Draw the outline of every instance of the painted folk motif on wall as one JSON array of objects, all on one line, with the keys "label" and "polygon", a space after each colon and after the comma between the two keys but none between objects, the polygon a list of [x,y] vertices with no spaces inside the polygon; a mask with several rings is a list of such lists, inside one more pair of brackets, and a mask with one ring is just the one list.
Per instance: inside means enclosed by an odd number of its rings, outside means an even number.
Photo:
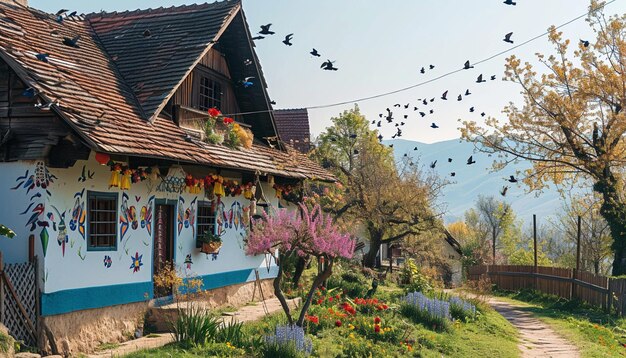
[{"label": "painted folk motif on wall", "polygon": [[[155,196],[151,196],[145,206],[142,206],[138,214],[136,206],[129,204],[130,199],[127,193],[122,193],[122,201],[120,209],[120,241],[123,241],[129,229],[136,230],[141,226],[142,229],[146,229],[149,235],[152,236],[152,214]],[[134,198],[138,206],[141,199],[141,196],[135,196]]]},{"label": "painted folk motif on wall", "polygon": [[[43,253],[45,258],[49,240],[48,228],[53,217],[52,212],[46,215],[45,204],[43,199],[41,190],[45,191],[46,195],[50,197],[51,193],[48,188],[50,184],[54,182],[57,177],[50,173],[48,169],[42,161],[35,164],[35,169],[31,174],[30,170],[26,170],[24,175],[17,177],[15,181],[16,185],[9,189],[14,190],[25,190],[25,195],[29,196],[29,206],[19,215],[31,215],[25,225],[31,232],[35,231],[37,227],[41,228],[39,235]],[[30,193],[34,190],[34,194]]]},{"label": "painted folk motif on wall", "polygon": [[196,239],[195,238],[195,211],[196,207],[197,197],[196,197],[190,202],[189,206],[185,208],[185,201],[183,197],[179,196],[178,204],[177,217],[177,227],[178,235],[180,235],[183,228],[191,228],[192,232],[192,238]]}]

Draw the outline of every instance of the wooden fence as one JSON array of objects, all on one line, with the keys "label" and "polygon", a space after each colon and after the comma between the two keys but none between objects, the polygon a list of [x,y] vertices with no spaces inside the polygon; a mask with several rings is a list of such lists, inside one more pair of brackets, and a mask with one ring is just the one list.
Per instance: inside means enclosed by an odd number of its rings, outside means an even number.
[{"label": "wooden fence", "polygon": [[488,279],[499,288],[507,290],[534,289],[544,293],[568,299],[576,299],[601,308],[605,310],[614,312],[621,316],[626,316],[626,279],[615,279],[597,275],[587,272],[573,269],[552,267],[511,265],[479,265],[468,268],[468,280]]},{"label": "wooden fence", "polygon": [[36,347],[38,338],[37,327],[37,319],[39,315],[38,309],[37,268],[37,260],[36,256],[32,258],[30,262],[11,264],[3,264],[2,254],[0,251],[0,321],[7,327],[10,334],[16,339],[23,342],[32,347]]}]

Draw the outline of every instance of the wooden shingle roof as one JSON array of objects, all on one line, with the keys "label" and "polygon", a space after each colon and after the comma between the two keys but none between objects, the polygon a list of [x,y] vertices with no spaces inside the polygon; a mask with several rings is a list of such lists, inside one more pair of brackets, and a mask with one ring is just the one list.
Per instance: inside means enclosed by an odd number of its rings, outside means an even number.
[{"label": "wooden shingle roof", "polygon": [[309,151],[310,147],[310,132],[308,112],[304,107],[303,109],[282,109],[274,111],[274,117],[277,130],[281,140],[292,145],[300,151],[305,153]]},{"label": "wooden shingle roof", "polygon": [[[287,177],[333,180],[332,175],[302,155],[270,148],[262,145],[254,145],[252,149],[233,150],[223,146],[185,140],[185,132],[169,119],[157,115],[166,100],[167,93],[172,92],[219,34],[231,18],[242,10],[238,0],[217,3],[112,14],[87,15],[87,19],[76,17],[58,23],[54,16],[34,9],[0,2],[0,56],[28,86],[35,88],[38,97],[45,102],[59,102],[51,109],[70,125],[87,145],[94,150],[117,154],[174,160],[220,167],[262,172]],[[81,35],[78,48],[62,45],[63,37],[73,37]],[[46,62],[37,59],[36,54],[50,54]],[[152,19],[150,29],[144,29],[147,19]],[[181,25],[170,24],[166,19],[179,21]],[[150,30],[150,36],[144,36],[144,30]],[[194,20],[187,23],[186,16]]]}]

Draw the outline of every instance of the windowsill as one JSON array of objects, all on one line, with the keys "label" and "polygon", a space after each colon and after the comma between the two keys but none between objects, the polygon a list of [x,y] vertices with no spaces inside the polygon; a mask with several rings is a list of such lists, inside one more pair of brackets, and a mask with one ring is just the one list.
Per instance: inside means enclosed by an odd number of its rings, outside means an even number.
[{"label": "windowsill", "polygon": [[88,247],[87,250],[87,252],[103,252],[108,251],[113,252],[117,252],[117,247]]}]

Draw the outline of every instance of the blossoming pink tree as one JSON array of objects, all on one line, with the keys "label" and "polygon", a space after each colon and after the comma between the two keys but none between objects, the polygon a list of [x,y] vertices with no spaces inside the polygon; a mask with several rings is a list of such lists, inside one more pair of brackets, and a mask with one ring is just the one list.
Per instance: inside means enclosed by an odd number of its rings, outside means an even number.
[{"label": "blossoming pink tree", "polygon": [[315,278],[306,298],[298,319],[295,324],[302,327],[302,325],[316,289],[331,275],[334,262],[339,258],[352,258],[355,242],[348,234],[343,233],[333,221],[331,216],[322,212],[318,204],[310,210],[305,204],[300,204],[300,211],[294,212],[280,210],[274,215],[264,214],[263,219],[255,220],[247,244],[247,253],[252,255],[263,254],[271,254],[279,265],[279,271],[273,285],[275,293],[281,304],[291,326],[294,322],[289,307],[280,287],[283,271],[281,261],[294,255],[303,256],[309,255],[317,258],[324,263],[324,267]]}]

